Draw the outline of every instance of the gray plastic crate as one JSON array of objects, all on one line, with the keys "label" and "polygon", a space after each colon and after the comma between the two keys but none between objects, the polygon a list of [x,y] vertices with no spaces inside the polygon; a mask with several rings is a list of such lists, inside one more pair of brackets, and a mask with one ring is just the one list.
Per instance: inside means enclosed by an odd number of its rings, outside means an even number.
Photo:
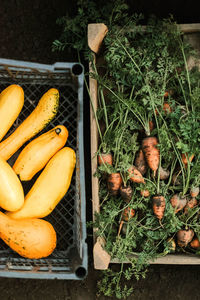
[{"label": "gray plastic crate", "polygon": [[[26,259],[20,256],[9,248],[4,242],[0,240],[0,276],[4,277],[21,278],[52,279],[83,279],[87,274],[87,267],[88,259],[86,239],[86,222],[85,181],[84,156],[83,125],[83,92],[84,72],[83,65],[76,63],[56,63],[52,65],[48,65],[14,60],[0,59],[0,91],[12,84],[20,84],[24,90],[25,99],[23,108],[18,118],[9,131],[5,138],[29,115],[36,106],[40,98],[48,89],[53,87],[58,89],[60,94],[60,101],[59,112],[52,121],[39,135],[49,130],[55,126],[61,124],[65,125],[69,132],[69,136],[66,145],[72,148],[76,151],[77,161],[71,184],[69,190],[51,214],[45,218],[54,226],[57,234],[57,247],[49,257],[41,259]],[[29,182],[22,182],[25,193],[30,189],[39,174],[38,174]],[[20,152],[27,143],[7,161],[12,165]]]}]

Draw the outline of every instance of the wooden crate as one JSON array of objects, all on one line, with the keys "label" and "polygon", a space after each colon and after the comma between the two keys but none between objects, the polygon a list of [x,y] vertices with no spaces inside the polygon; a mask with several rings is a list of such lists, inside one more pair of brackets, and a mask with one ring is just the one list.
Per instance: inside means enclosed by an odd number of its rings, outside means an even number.
[{"label": "wooden crate", "polygon": [[[97,80],[90,78],[89,81],[89,87],[91,100],[94,105],[90,105],[90,124],[91,146],[91,161],[92,199],[93,219],[94,222],[95,218],[95,213],[100,213],[99,187],[98,178],[93,176],[97,169],[97,158],[95,154],[98,148],[98,132],[96,123],[93,111],[97,109],[98,104],[97,87]],[[93,52],[95,62],[96,62],[97,56],[103,40],[108,30],[108,28],[103,24],[88,24],[88,44],[90,48]],[[116,259],[111,260],[110,255],[103,249],[104,241],[100,238],[95,237],[95,229],[93,230],[94,238],[93,257],[95,269],[107,269],[110,263],[121,263]],[[165,256],[158,258],[154,261],[151,262],[151,264],[166,264],[189,265],[196,265],[200,264],[200,256],[190,254],[169,254]],[[193,24],[180,24],[178,25],[181,30],[184,34],[184,36],[200,54],[200,23]],[[200,68],[200,59],[195,61],[192,57],[188,62],[188,67],[190,68],[196,65]]]}]

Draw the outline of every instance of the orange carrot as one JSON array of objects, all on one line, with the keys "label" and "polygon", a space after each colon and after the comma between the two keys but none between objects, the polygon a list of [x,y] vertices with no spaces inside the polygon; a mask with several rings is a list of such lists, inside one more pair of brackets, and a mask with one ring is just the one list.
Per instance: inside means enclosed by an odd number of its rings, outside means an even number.
[{"label": "orange carrot", "polygon": [[129,175],[129,179],[133,182],[138,183],[145,183],[144,179],[142,175],[135,166],[131,166],[128,170]]},{"label": "orange carrot", "polygon": [[155,146],[157,146],[158,142],[156,137],[146,137],[142,142],[142,149],[144,153],[145,157],[149,167],[154,171],[154,177],[155,175],[159,165],[159,149]]},{"label": "orange carrot", "polygon": [[149,190],[141,190],[140,192],[141,196],[145,197],[145,198],[150,196],[150,194]]},{"label": "orange carrot", "polygon": [[147,165],[145,159],[144,154],[141,148],[137,154],[135,161],[135,165],[139,172],[143,175],[146,173],[147,169]]},{"label": "orange carrot", "polygon": [[135,216],[135,210],[129,207],[128,207],[124,209],[122,215],[122,220],[127,222],[127,221]]},{"label": "orange carrot", "polygon": [[165,114],[168,114],[172,112],[172,110],[170,106],[167,102],[164,102],[163,106],[163,110]]},{"label": "orange carrot", "polygon": [[186,197],[182,197],[178,195],[180,194],[175,194],[170,200],[172,207],[175,208],[175,213],[179,212],[181,210],[186,206],[187,202],[187,198]]},{"label": "orange carrot", "polygon": [[167,91],[165,91],[164,96],[164,98],[167,98],[169,96],[169,92]]},{"label": "orange carrot", "polygon": [[190,194],[192,198],[194,198],[198,196],[199,192],[199,187],[192,187],[190,191]]},{"label": "orange carrot", "polygon": [[187,213],[189,208],[190,209],[191,209],[195,207],[196,205],[197,207],[197,199],[195,198],[190,198],[192,199],[188,200],[186,206],[184,208],[184,212]]},{"label": "orange carrot", "polygon": [[168,98],[168,97],[173,95],[174,93],[175,92],[171,89],[167,90],[166,90],[164,94],[164,98]]},{"label": "orange carrot", "polygon": [[113,158],[111,153],[102,153],[98,155],[98,161],[99,165],[102,165],[104,162],[104,164],[106,163],[110,165],[114,164],[113,163]]},{"label": "orange carrot", "polygon": [[121,173],[113,173],[108,175],[107,183],[108,189],[111,195],[117,195],[119,191],[119,189],[122,183],[122,178],[120,174]]},{"label": "orange carrot", "polygon": [[124,221],[122,219],[121,222],[120,222],[117,236],[119,237],[124,224]]},{"label": "orange carrot", "polygon": [[163,196],[159,195],[153,197],[153,201],[152,205],[153,207],[153,211],[156,217],[160,220],[162,220],[163,216],[164,216],[165,206],[166,206],[165,199]]},{"label": "orange carrot", "polygon": [[185,155],[184,153],[181,155],[182,159],[183,162],[186,168],[189,160],[191,163],[192,159],[193,161],[194,155],[193,153],[189,158],[187,152]]},{"label": "orange carrot", "polygon": [[149,123],[149,128],[150,132],[154,129],[154,125],[153,121],[150,120]]},{"label": "orange carrot", "polygon": [[132,187],[130,185],[126,186],[122,185],[120,187],[120,193],[122,197],[125,201],[126,202],[128,203],[132,199],[133,191]]},{"label": "orange carrot", "polygon": [[195,249],[199,249],[200,247],[200,242],[198,238],[195,238],[191,241],[190,246]]},{"label": "orange carrot", "polygon": [[129,220],[130,219],[134,217],[135,215],[135,210],[129,207],[128,207],[124,209],[122,213],[122,217],[120,223],[118,231],[118,236],[119,236],[123,226],[124,222],[128,222]]},{"label": "orange carrot", "polygon": [[177,242],[180,247],[185,247],[189,244],[187,243],[190,243],[193,238],[194,234],[194,231],[191,229],[187,229],[189,230],[179,230],[177,233]]},{"label": "orange carrot", "polygon": [[[168,114],[172,112],[172,110],[168,102],[164,102],[163,107],[163,112],[166,114]],[[155,110],[155,114],[158,115],[160,114],[158,112],[156,108]]]},{"label": "orange carrot", "polygon": [[123,225],[121,229],[122,232],[125,236],[127,232],[127,223],[123,223]]}]

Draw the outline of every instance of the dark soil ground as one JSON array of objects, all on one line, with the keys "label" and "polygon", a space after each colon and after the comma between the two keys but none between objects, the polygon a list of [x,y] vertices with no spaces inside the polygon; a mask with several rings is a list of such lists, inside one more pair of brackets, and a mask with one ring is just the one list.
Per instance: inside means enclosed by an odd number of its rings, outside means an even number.
[{"label": "dark soil ground", "polygon": [[[57,18],[73,11],[75,4],[73,1],[49,0],[37,0],[33,1],[15,0],[2,0],[0,7],[0,58],[5,58],[21,60],[44,63],[53,63],[59,61],[74,61],[75,57],[74,53],[66,51],[60,53],[51,51],[51,46],[54,39],[58,38],[61,30],[56,24]],[[0,298],[3,300],[29,300],[33,299],[42,300],[51,300],[55,299],[60,300],[92,300],[96,299],[97,287],[97,282],[102,273],[94,270],[92,262],[92,240],[90,236],[88,239],[89,249],[89,269],[87,278],[83,281],[35,280],[4,278],[0,278]],[[151,266],[146,279],[138,282],[133,282],[135,289],[135,293],[130,299],[144,300],[165,299],[181,300],[200,299],[199,289],[200,275],[200,266],[160,266]],[[192,23],[199,22],[199,11],[191,2],[174,1],[171,3],[169,1],[164,5],[162,1],[130,1],[135,10],[149,14],[156,11],[159,16],[165,16],[171,11],[180,23]],[[89,120],[88,116],[89,112],[89,101],[85,95],[85,133],[85,144],[87,156],[89,158]],[[90,189],[90,161],[86,159],[87,197],[87,219],[91,220]],[[98,299],[109,299],[102,296]]]}]

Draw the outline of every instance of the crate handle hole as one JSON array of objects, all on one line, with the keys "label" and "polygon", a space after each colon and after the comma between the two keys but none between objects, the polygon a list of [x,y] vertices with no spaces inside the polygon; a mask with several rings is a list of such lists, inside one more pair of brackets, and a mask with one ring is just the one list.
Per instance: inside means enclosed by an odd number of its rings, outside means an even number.
[{"label": "crate handle hole", "polygon": [[81,64],[74,64],[72,67],[72,73],[77,76],[80,75],[81,75],[82,71],[83,73],[83,68]]},{"label": "crate handle hole", "polygon": [[84,279],[85,278],[86,274],[87,273],[85,268],[81,266],[79,266],[75,271],[76,276],[80,279]]}]

